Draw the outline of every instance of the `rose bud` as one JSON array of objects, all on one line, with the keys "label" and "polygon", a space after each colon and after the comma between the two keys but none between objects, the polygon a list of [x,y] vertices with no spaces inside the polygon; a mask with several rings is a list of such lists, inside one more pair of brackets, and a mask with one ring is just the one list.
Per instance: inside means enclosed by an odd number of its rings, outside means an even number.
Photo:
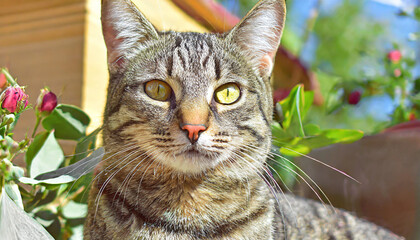
[{"label": "rose bud", "polygon": [[416,116],[415,113],[411,112],[409,115],[408,119],[410,120],[408,121],[412,121],[416,120]]},{"label": "rose bud", "polygon": [[4,88],[2,87],[6,86],[7,82],[6,75],[4,73],[0,73],[0,88]]},{"label": "rose bud", "polygon": [[286,98],[287,98],[290,93],[290,89],[280,88],[279,88],[275,90],[273,94],[273,99],[275,103],[276,103]]},{"label": "rose bud", "polygon": [[22,88],[18,87],[10,87],[5,90],[5,91],[2,97],[2,108],[7,109],[9,112],[14,113],[21,110],[22,109],[26,108],[28,101],[27,102],[28,95],[25,94]]},{"label": "rose bud", "polygon": [[44,112],[50,112],[54,110],[57,105],[57,99],[56,95],[52,92],[46,89],[42,89],[44,90],[41,90],[41,94],[38,99],[38,103],[37,103],[39,111]]},{"label": "rose bud", "polygon": [[401,60],[402,56],[401,52],[398,50],[393,50],[388,53],[387,57],[390,61],[394,63],[398,63]]},{"label": "rose bud", "polygon": [[359,91],[353,91],[349,94],[348,99],[348,104],[354,105],[358,104],[359,100],[360,102],[361,96],[361,92]]},{"label": "rose bud", "polygon": [[396,77],[400,77],[402,73],[400,69],[395,69],[394,72],[394,76]]}]

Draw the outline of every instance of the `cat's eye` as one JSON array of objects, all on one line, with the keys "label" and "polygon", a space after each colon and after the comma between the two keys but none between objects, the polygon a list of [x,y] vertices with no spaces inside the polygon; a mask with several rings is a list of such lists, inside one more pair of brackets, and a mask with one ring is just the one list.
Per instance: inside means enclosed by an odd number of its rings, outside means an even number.
[{"label": "cat's eye", "polygon": [[148,96],[153,99],[160,101],[166,101],[171,97],[172,91],[171,87],[165,82],[158,80],[151,80],[145,84],[145,91]]},{"label": "cat's eye", "polygon": [[215,97],[216,102],[227,105],[235,103],[239,98],[240,96],[240,90],[237,84],[233,83],[228,83],[221,86],[216,89],[214,99]]}]

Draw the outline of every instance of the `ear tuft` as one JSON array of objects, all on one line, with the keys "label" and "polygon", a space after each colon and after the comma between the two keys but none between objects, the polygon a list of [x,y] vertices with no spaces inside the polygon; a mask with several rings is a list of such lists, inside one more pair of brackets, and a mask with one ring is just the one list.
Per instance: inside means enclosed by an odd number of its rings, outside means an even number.
[{"label": "ear tuft", "polygon": [[274,57],[279,46],[284,26],[286,11],[285,0],[261,0],[242,20],[239,24],[234,27],[228,35],[245,53],[245,55],[250,56],[254,64],[260,70],[262,77],[270,76],[273,66]]},{"label": "ear tuft", "polygon": [[125,66],[126,60],[130,57],[130,53],[132,53],[134,48],[141,48],[142,43],[145,43],[146,41],[158,38],[158,34],[155,28],[136,7],[130,0],[102,0],[102,26],[104,38],[107,47],[108,55],[108,63],[110,71],[117,71]]}]

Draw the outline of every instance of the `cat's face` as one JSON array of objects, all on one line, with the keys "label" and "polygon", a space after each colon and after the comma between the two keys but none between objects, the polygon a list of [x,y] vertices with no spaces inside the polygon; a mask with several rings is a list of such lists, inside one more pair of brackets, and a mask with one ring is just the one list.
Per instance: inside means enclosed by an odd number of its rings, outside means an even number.
[{"label": "cat's face", "polygon": [[111,77],[104,126],[105,145],[124,147],[136,145],[142,149],[143,155],[181,173],[200,173],[222,164],[231,164],[236,161],[254,161],[261,164],[265,159],[252,156],[251,152],[258,152],[264,156],[270,145],[270,126],[272,111],[271,90],[269,80],[274,54],[279,44],[284,18],[284,8],[283,1],[268,0],[262,2],[237,26],[230,32],[224,35],[168,32],[159,33],[128,0],[107,0],[103,6],[103,26],[105,39],[108,49],[109,68]]}]

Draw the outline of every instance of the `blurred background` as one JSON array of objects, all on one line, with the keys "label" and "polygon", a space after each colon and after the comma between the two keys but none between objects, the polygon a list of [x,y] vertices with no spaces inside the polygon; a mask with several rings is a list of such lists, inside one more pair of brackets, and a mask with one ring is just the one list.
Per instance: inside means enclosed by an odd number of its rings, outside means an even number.
[{"label": "blurred background", "polygon": [[[273,77],[274,103],[286,98],[295,84],[304,84],[306,90],[315,91],[314,103],[304,121],[308,124],[315,124],[321,128],[337,128],[364,130],[365,138],[350,144],[339,144],[313,150],[308,156],[292,158],[321,188],[336,207],[344,208],[410,239],[420,239],[420,120],[420,42],[420,0],[287,0],[287,19],[281,47],[277,54]],[[0,0],[0,66],[7,67],[12,75],[23,85],[28,86],[26,91],[31,96],[37,96],[39,89],[47,86],[59,95],[59,101],[79,106],[92,117],[91,131],[101,125],[107,84],[106,50],[101,33],[99,0]],[[258,0],[134,0],[139,9],[161,30],[225,32],[234,26],[255,4]],[[317,193],[292,173],[290,178],[283,178],[282,186],[298,195],[318,199]],[[24,113],[15,132],[17,137],[25,135],[34,126],[33,114]],[[316,161],[321,161],[349,174],[361,183],[358,183]],[[71,154],[75,143],[62,141],[66,154]],[[31,97],[30,102],[34,104],[37,97]]]}]

